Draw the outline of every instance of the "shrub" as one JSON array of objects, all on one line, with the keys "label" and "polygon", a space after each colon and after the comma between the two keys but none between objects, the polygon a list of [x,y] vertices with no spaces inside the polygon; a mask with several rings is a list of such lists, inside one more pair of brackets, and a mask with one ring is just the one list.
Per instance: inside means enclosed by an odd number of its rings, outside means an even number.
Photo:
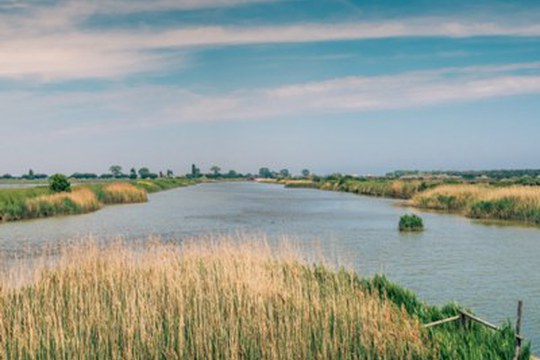
[{"label": "shrub", "polygon": [[71,191],[71,185],[69,181],[65,175],[61,174],[56,174],[51,176],[49,180],[49,188],[52,192],[56,193],[61,192],[67,192]]},{"label": "shrub", "polygon": [[399,223],[399,230],[402,231],[421,231],[424,229],[423,220],[419,216],[412,214],[410,215],[406,214],[401,217]]}]

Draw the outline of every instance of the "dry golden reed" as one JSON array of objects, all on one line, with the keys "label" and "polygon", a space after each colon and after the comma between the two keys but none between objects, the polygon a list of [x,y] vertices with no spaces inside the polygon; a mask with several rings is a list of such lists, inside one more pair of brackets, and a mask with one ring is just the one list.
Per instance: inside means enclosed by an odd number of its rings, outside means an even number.
[{"label": "dry golden reed", "polygon": [[147,193],[145,190],[138,188],[131,184],[127,183],[113,183],[107,185],[103,187],[104,198],[103,199],[104,203],[109,204],[118,204],[133,203],[144,202],[148,201]]},{"label": "dry golden reed", "polygon": [[485,185],[445,185],[426,191],[415,196],[411,201],[412,205],[420,207],[461,212],[469,216],[476,218],[481,218],[511,220],[515,220],[533,223],[540,223],[540,187],[528,186],[520,186],[496,187]]},{"label": "dry golden reed", "polygon": [[358,358],[397,359],[422,358],[433,355],[418,321],[392,303],[364,290],[352,272],[331,270],[322,265],[307,265],[295,256],[279,257],[266,245],[222,239],[214,242],[190,242],[179,245],[153,244],[141,249],[119,244],[104,248],[91,244],[63,248],[54,268],[42,269],[38,279],[23,287],[0,286],[0,354],[5,359],[28,358],[186,359],[201,358],[241,359],[307,359]]},{"label": "dry golden reed", "polygon": [[39,216],[44,216],[49,215],[49,212],[58,213],[78,213],[94,211],[100,209],[102,205],[98,200],[94,192],[86,188],[79,188],[71,192],[65,192],[31,198],[26,200],[26,209],[31,214],[35,214]]}]

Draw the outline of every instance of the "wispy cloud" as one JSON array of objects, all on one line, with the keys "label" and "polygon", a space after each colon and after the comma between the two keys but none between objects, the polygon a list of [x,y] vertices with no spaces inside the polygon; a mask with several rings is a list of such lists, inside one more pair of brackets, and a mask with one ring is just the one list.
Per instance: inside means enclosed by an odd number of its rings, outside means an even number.
[{"label": "wispy cloud", "polygon": [[[35,6],[22,11],[6,12],[0,15],[0,36],[3,40],[0,44],[0,78],[32,78],[42,80],[58,80],[88,78],[115,78],[136,73],[166,68],[168,59],[157,50],[180,49],[187,51],[194,48],[221,46],[280,43],[293,43],[371,39],[401,37],[458,37],[495,36],[540,37],[540,26],[538,22],[517,21],[510,16],[488,21],[474,18],[412,18],[393,21],[377,20],[342,23],[308,23],[283,25],[215,26],[197,26],[174,28],[136,28],[128,30],[109,29],[105,30],[84,30],[80,25],[89,17],[106,9],[109,13],[125,13],[155,10],[234,6],[258,3],[266,0],[192,0],[176,1],[168,0],[144,1],[140,0],[126,1],[100,0],[93,2],[68,1],[49,6]],[[10,6],[17,6],[21,2],[12,2]],[[177,60],[182,65],[183,58]]]},{"label": "wispy cloud", "polygon": [[[499,66],[470,67],[410,72],[389,76],[349,77],[257,90],[241,90],[218,96],[211,96],[173,87],[145,86],[100,92],[73,92],[69,94],[37,94],[27,92],[0,97],[0,105],[9,116],[20,123],[26,119],[30,122],[47,124],[47,130],[61,135],[76,132],[96,132],[160,126],[171,124],[199,122],[234,121],[240,120],[259,121],[287,117],[305,117],[324,114],[359,113],[368,111],[413,108],[527,94],[540,94],[540,62]],[[93,114],[85,119],[78,118],[74,123],[72,115],[88,113]],[[523,75],[516,75],[514,71],[529,70]],[[26,104],[23,108],[16,104]]]}]

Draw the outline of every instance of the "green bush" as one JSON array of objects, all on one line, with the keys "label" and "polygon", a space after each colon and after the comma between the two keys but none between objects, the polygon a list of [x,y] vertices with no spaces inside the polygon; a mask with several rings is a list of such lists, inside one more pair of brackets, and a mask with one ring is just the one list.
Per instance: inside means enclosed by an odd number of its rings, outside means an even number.
[{"label": "green bush", "polygon": [[402,231],[420,231],[424,229],[423,221],[419,216],[412,214],[410,215],[404,215],[400,218],[399,225],[399,230]]},{"label": "green bush", "polygon": [[65,175],[61,174],[55,174],[50,177],[49,182],[49,188],[52,192],[56,193],[61,192],[67,192],[71,191],[71,185],[69,181]]}]

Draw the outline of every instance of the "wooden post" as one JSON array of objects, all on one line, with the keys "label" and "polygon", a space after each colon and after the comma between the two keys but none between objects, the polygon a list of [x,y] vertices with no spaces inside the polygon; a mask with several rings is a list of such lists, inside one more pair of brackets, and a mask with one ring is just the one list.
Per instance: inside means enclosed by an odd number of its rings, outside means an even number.
[{"label": "wooden post", "polygon": [[466,331],[468,328],[469,320],[467,316],[464,312],[460,312],[460,324]]},{"label": "wooden post", "polygon": [[515,351],[514,360],[518,360],[521,352],[521,347],[522,339],[520,335],[521,326],[522,314],[522,309],[523,303],[520,299],[518,302],[517,314],[516,325],[515,333],[516,331],[516,344]]}]

